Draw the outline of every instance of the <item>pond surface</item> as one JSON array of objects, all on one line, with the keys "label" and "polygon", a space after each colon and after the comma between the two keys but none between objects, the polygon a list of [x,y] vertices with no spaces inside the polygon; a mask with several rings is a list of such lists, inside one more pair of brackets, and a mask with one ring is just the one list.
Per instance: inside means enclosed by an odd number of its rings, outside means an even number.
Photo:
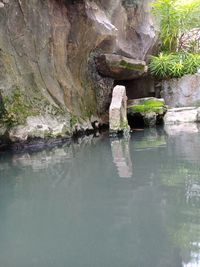
[{"label": "pond surface", "polygon": [[192,125],[186,131],[182,129],[168,129],[166,133],[163,129],[139,131],[133,134],[130,139],[109,139],[106,135],[96,138],[88,137],[84,140],[70,145],[68,144],[34,153],[14,154],[8,153],[0,154],[0,266],[5,267],[182,267],[200,267],[200,135],[196,125]]}]

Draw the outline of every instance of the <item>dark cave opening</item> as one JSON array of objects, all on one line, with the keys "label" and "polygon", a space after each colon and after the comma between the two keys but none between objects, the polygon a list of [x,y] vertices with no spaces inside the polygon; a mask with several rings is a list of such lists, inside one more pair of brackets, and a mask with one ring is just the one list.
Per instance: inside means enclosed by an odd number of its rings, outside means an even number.
[{"label": "dark cave opening", "polygon": [[131,129],[142,128],[146,127],[145,126],[144,120],[142,116],[140,115],[142,114],[137,113],[133,116],[128,114],[127,116],[128,120],[128,123]]},{"label": "dark cave opening", "polygon": [[[135,113],[134,115],[130,115],[130,114],[127,115],[128,123],[131,129],[142,129],[146,127],[152,127],[148,125],[146,125],[146,124],[143,116],[139,113]],[[163,117],[158,115],[156,118],[156,122],[155,126],[160,125],[158,126],[162,126],[164,124]]]},{"label": "dark cave opening", "polygon": [[142,77],[132,80],[115,80],[114,82],[114,86],[117,85],[122,85],[126,87],[126,92],[128,99],[128,100],[141,98],[150,97],[160,97],[160,95],[154,80],[151,77],[147,76],[146,77]]}]

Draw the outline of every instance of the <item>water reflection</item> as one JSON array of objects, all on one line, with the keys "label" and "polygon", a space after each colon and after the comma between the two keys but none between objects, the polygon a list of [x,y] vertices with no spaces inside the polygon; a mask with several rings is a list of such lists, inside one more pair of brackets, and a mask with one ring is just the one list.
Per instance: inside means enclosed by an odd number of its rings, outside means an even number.
[{"label": "water reflection", "polygon": [[177,124],[167,125],[166,124],[164,128],[166,133],[170,136],[172,136],[182,133],[189,134],[194,133],[198,133],[199,131],[199,125],[196,123],[180,123],[182,124]]},{"label": "water reflection", "polygon": [[[160,147],[166,147],[166,136],[162,128],[157,128],[159,129],[153,128],[148,128],[150,129],[146,129],[142,132],[137,133],[139,132],[134,133],[134,136],[138,136],[141,138],[135,143],[135,147],[137,150],[141,150],[154,149]],[[134,140],[134,137],[133,138]]]},{"label": "water reflection", "polygon": [[[88,137],[71,145],[67,144],[37,153],[13,154],[5,154],[0,157],[0,266],[41,267],[61,266],[123,267],[135,266],[146,267],[187,267],[200,266],[200,179],[199,175],[200,171],[200,134],[196,132],[189,134],[182,130],[176,134],[167,133],[161,129],[155,130],[150,129],[142,132],[135,132],[130,139],[121,139],[111,140],[105,136],[97,138]],[[120,177],[133,179],[118,179]]]},{"label": "water reflection", "polygon": [[119,176],[119,177],[124,178],[130,178],[132,175],[132,163],[130,155],[129,142],[129,138],[122,138],[124,139],[119,139],[111,140],[111,148],[112,152],[113,162],[116,166]]}]

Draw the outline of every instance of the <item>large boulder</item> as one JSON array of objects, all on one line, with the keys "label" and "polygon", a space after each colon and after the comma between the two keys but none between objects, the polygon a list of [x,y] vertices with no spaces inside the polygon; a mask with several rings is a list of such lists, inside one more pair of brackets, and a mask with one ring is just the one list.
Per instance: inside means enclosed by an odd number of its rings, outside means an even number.
[{"label": "large boulder", "polygon": [[121,80],[128,80],[137,78],[141,76],[147,72],[147,66],[145,62],[145,61],[133,59],[118,55],[112,54],[103,54],[99,56],[98,56],[96,60],[97,69],[102,75],[110,77],[114,79]]},{"label": "large boulder", "polygon": [[195,106],[200,104],[200,74],[196,74],[194,75],[186,75],[180,78],[176,78],[162,81],[162,96],[169,107],[188,107]]},{"label": "large boulder", "polygon": [[119,132],[127,133],[129,130],[128,122],[127,117],[127,101],[126,90],[124,86],[120,86],[118,85],[113,89],[112,100],[109,110],[109,124],[110,132],[111,134],[116,133],[121,133]]}]

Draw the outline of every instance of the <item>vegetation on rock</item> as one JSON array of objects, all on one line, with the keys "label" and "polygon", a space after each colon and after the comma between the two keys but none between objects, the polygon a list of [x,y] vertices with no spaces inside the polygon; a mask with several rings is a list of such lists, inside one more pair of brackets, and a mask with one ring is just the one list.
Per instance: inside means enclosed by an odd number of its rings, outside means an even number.
[{"label": "vegetation on rock", "polygon": [[66,112],[60,108],[52,105],[44,98],[40,95],[35,96],[31,98],[26,95],[23,91],[18,88],[16,88],[11,94],[6,96],[2,97],[2,101],[0,101],[0,123],[1,125],[5,125],[6,127],[11,128],[18,125],[24,125],[26,122],[27,117],[31,116],[46,115],[57,116],[55,117],[65,116],[66,118]]},{"label": "vegetation on rock", "polygon": [[131,106],[128,107],[128,112],[131,113],[143,113],[154,112],[159,113],[162,109],[163,111],[164,103],[164,102],[158,100],[152,99],[147,99],[149,100],[145,100],[143,103],[139,104],[135,104]]},{"label": "vegetation on rock", "polygon": [[151,57],[149,65],[149,69],[152,75],[158,78],[178,78],[184,76],[182,75],[191,74],[195,74],[200,66],[200,54],[184,53],[165,53],[161,52],[158,56],[151,56]]},{"label": "vegetation on rock", "polygon": [[19,89],[17,89],[11,94],[13,95],[4,97],[3,101],[4,107],[4,113],[1,119],[1,122],[9,127],[21,124],[23,125],[25,123],[25,119],[30,115],[35,115],[30,106],[23,95]]}]

